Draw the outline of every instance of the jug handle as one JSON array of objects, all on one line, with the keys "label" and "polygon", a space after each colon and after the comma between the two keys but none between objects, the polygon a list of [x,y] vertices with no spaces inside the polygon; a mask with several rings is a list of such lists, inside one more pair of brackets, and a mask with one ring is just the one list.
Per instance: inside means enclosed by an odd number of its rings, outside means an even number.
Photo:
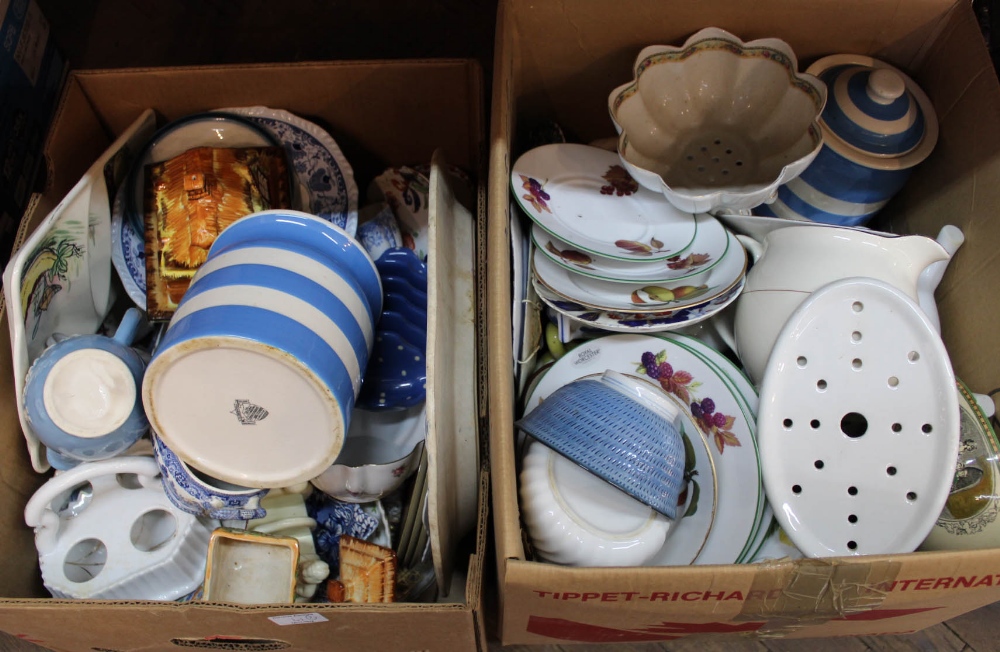
[{"label": "jug handle", "polygon": [[754,263],[758,262],[764,251],[764,245],[756,240],[748,236],[740,234],[733,234],[745,248],[751,259]]},{"label": "jug handle", "polygon": [[952,257],[964,242],[964,235],[959,227],[952,225],[945,225],[940,231],[936,240],[949,255],[948,259],[935,262],[930,264],[920,273],[917,283],[917,302],[940,335],[940,320],[934,295],[936,289],[941,280]]},{"label": "jug handle", "polygon": [[134,474],[140,478],[147,478],[146,482],[139,481],[145,486],[153,481],[158,482],[159,469],[154,459],[147,456],[127,456],[81,464],[73,469],[57,474],[38,489],[25,506],[24,517],[27,525],[36,529],[36,546],[40,553],[50,550],[54,547],[60,519],[50,504],[62,493],[99,477],[122,474]]}]

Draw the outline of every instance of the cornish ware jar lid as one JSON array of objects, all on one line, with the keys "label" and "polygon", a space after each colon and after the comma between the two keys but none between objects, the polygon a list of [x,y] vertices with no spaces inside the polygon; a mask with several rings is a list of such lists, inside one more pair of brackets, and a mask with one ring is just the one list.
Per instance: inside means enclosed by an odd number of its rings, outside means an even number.
[{"label": "cornish ware jar lid", "polygon": [[939,133],[936,114],[928,97],[914,81],[900,70],[882,61],[858,55],[833,55],[819,60],[807,69],[826,83],[829,90],[828,99],[820,120],[826,144],[839,154],[857,163],[880,169],[905,169],[921,163],[934,148]]}]

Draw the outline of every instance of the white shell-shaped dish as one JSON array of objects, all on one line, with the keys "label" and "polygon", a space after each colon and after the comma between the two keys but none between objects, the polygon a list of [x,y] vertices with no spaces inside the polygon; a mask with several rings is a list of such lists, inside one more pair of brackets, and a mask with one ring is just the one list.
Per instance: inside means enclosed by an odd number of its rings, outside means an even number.
[{"label": "white shell-shaped dish", "polygon": [[522,512],[536,555],[551,562],[576,566],[636,566],[645,564],[660,550],[672,525],[672,521],[539,442],[532,441],[528,447],[520,477],[520,492]]},{"label": "white shell-shaped dish", "polygon": [[826,102],[826,85],[811,75],[799,74],[796,56],[786,42],[772,38],[744,42],[724,30],[708,27],[691,36],[681,47],[651,46],[642,50],[635,61],[633,80],[613,90],[609,98],[609,112],[619,134],[618,153],[628,172],[644,187],[662,192],[673,205],[686,212],[706,212],[721,209],[747,209],[773,199],[779,186],[798,176],[813,161],[824,141],[817,121]]}]

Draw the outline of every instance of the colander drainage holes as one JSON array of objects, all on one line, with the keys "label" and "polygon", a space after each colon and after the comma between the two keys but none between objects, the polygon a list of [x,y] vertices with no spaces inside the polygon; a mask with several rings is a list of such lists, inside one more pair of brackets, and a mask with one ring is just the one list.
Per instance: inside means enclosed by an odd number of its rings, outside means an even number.
[{"label": "colander drainage holes", "polygon": [[903,426],[899,423],[893,423],[891,427],[891,430],[895,433],[901,432]]},{"label": "colander drainage holes", "polygon": [[906,496],[907,500],[911,502],[916,501],[917,497],[917,496],[916,492],[911,491],[906,494]]},{"label": "colander drainage holes", "polygon": [[859,370],[862,368],[863,364],[861,359],[859,358],[855,358],[852,362],[852,366],[855,370]]},{"label": "colander drainage holes", "polygon": [[797,495],[801,493],[803,491],[802,490],[801,486],[796,484],[792,486],[792,492]]},{"label": "colander drainage holes", "polygon": [[864,307],[863,303],[859,301],[855,301],[852,305],[852,309],[854,312],[858,312],[858,313],[863,311]]},{"label": "colander drainage holes", "polygon": [[857,523],[858,519],[858,517],[854,514],[850,514],[847,519],[849,523],[853,524]]},{"label": "colander drainage holes", "polygon": [[932,432],[933,428],[930,424],[924,423],[921,429],[923,433],[928,434]]},{"label": "colander drainage holes", "polygon": [[821,460],[816,460],[814,463],[814,467],[819,470],[823,469],[825,465],[824,466],[824,462]]},{"label": "colander drainage holes", "polygon": [[847,547],[852,551],[857,549],[857,544],[856,542],[852,540],[847,542]]},{"label": "colander drainage holes", "polygon": [[815,419],[810,420],[810,425],[812,429],[819,429],[821,424],[819,420]]},{"label": "colander drainage holes", "polygon": [[894,388],[898,387],[899,383],[899,379],[895,376],[891,376],[890,378],[889,376],[887,383],[890,388]]},{"label": "colander drainage holes", "polygon": [[859,331],[853,331],[851,337],[852,341],[856,343],[861,341],[862,339],[862,333]]},{"label": "colander drainage holes", "polygon": [[897,471],[896,467],[894,466],[888,466],[886,470],[887,475],[892,476],[896,475]]},{"label": "colander drainage holes", "polygon": [[786,429],[790,429],[793,424],[793,420],[787,418],[783,420],[783,425]]},{"label": "colander drainage holes", "polygon": [[849,495],[854,496],[858,494],[858,488],[854,486],[850,486],[847,491]]},{"label": "colander drainage holes", "polygon": [[844,415],[841,421],[841,429],[844,434],[851,438],[857,438],[862,436],[866,433],[868,426],[867,419],[861,414],[855,412],[851,412]]},{"label": "colander drainage holes", "polygon": [[804,356],[798,356],[796,362],[796,363],[799,368],[803,368],[806,367],[807,363],[807,358]]},{"label": "colander drainage holes", "polygon": [[828,385],[826,381],[822,379],[817,382],[817,390],[821,392],[825,391],[826,390]]},{"label": "colander drainage holes", "polygon": [[910,351],[907,357],[910,362],[917,362],[920,358],[920,354],[916,351]]}]

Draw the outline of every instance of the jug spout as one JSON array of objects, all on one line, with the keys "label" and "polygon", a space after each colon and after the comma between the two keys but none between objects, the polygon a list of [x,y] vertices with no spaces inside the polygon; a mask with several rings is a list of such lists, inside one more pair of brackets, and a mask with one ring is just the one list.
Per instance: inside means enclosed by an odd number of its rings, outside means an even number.
[{"label": "jug spout", "polygon": [[940,332],[940,321],[937,309],[934,293],[944,274],[952,256],[964,242],[964,234],[956,225],[945,225],[938,234],[937,241],[947,254],[948,258],[928,264],[922,271],[917,282],[917,301],[938,332]]}]

